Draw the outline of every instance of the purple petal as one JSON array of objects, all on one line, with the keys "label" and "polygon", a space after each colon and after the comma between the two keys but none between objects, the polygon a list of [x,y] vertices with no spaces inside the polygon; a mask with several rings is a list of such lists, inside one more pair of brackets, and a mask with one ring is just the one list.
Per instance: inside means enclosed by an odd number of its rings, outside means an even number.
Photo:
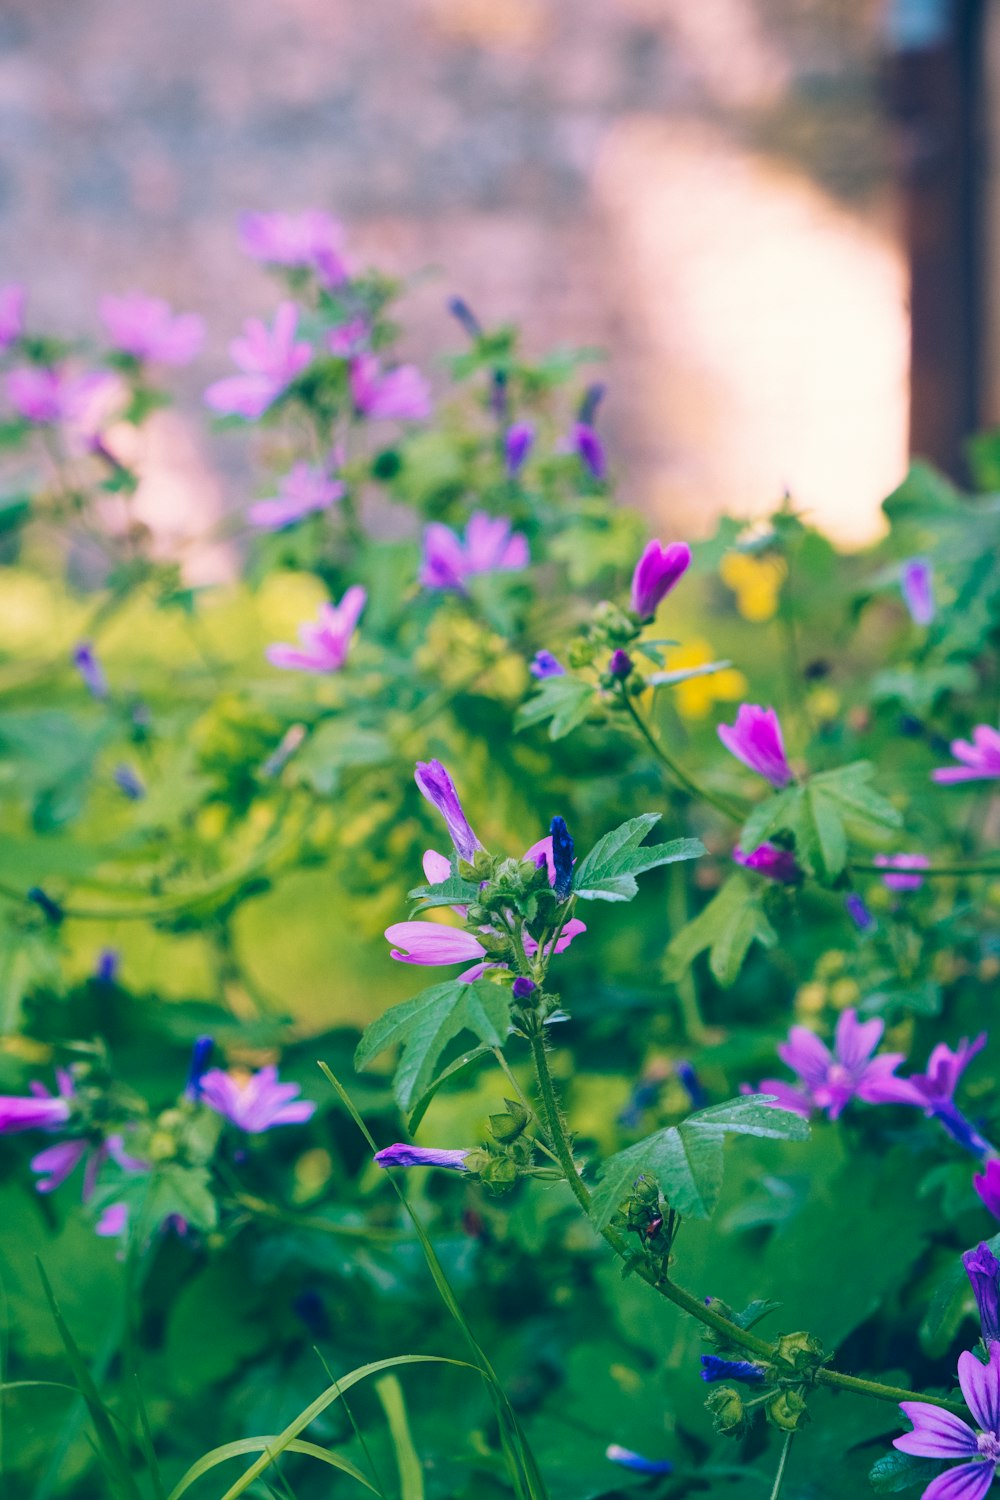
[{"label": "purple petal", "polygon": [[977,1357],[968,1351],[961,1354],[958,1361],[958,1377],[963,1396],[976,1421],[984,1431],[996,1434],[1000,1429],[1000,1342],[990,1344],[988,1365],[981,1364]]},{"label": "purple petal", "polygon": [[893,1446],[901,1451],[917,1456],[944,1458],[965,1457],[978,1452],[977,1436],[970,1426],[961,1418],[943,1408],[923,1402],[905,1402],[900,1404],[900,1408],[913,1425],[914,1430],[894,1440]]},{"label": "purple petal", "polygon": [[995,1463],[980,1461],[963,1465],[935,1477],[923,1492],[921,1500],[982,1500],[993,1483]]}]

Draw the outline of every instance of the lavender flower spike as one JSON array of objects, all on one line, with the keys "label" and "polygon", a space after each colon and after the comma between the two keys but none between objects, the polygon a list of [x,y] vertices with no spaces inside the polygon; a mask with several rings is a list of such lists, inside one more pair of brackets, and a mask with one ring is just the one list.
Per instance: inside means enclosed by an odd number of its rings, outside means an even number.
[{"label": "lavender flower spike", "polygon": [[238,1078],[220,1069],[213,1069],[203,1074],[200,1084],[200,1098],[208,1107],[248,1133],[258,1134],[280,1125],[303,1123],[311,1119],[316,1107],[315,1103],[297,1098],[300,1092],[299,1084],[280,1083],[276,1067],[269,1065],[248,1077]]},{"label": "lavender flower spike", "polygon": [[690,547],[685,543],[674,543],[665,547],[655,538],[647,544],[634,570],[631,588],[631,608],[643,620],[652,619],[659,605],[673,589],[690,566],[691,560]]},{"label": "lavender flower spike", "polygon": [[426,763],[418,762],[415,771],[415,781],[422,795],[437,808],[444,820],[456,851],[461,859],[471,861],[482,846],[466,818],[453,782],[445,767],[437,759]]},{"label": "lavender flower spike", "polygon": [[750,1384],[761,1384],[766,1380],[765,1371],[758,1365],[749,1361],[731,1360],[712,1354],[701,1355],[701,1377],[703,1381],[712,1382],[719,1380],[732,1380]]},{"label": "lavender flower spike", "polygon": [[604,1455],[609,1461],[638,1473],[650,1475],[664,1475],[672,1472],[674,1467],[668,1460],[652,1460],[617,1444],[609,1444]]},{"label": "lavender flower spike", "polygon": [[952,784],[973,780],[995,779],[1000,777],[1000,731],[988,725],[977,725],[972,732],[972,741],[957,739],[950,743],[950,752],[961,764],[957,766],[936,768],[931,774],[934,781],[940,784]]},{"label": "lavender flower spike", "polygon": [[920,626],[927,626],[933,621],[935,614],[935,604],[933,590],[933,569],[929,559],[922,557],[914,557],[903,563],[900,574],[900,586],[904,601],[914,623]]},{"label": "lavender flower spike", "polygon": [[981,1243],[976,1249],[963,1253],[962,1261],[972,1287],[980,1317],[983,1342],[988,1346],[1000,1337],[1000,1264],[987,1243]]},{"label": "lavender flower spike", "polygon": [[785,788],[794,779],[785,754],[781,729],[777,714],[773,708],[764,709],[758,705],[744,704],[739,708],[735,725],[718,725],[718,735],[725,748],[750,769],[768,780],[775,789]]},{"label": "lavender flower spike", "polygon": [[893,1447],[914,1456],[967,1461],[935,1477],[923,1492],[922,1500],[982,1500],[992,1485],[1000,1455],[1000,1343],[994,1341],[989,1346],[989,1362],[984,1367],[972,1352],[963,1352],[958,1359],[958,1374],[961,1391],[979,1431],[954,1414],[940,1407],[917,1401],[900,1403],[900,1409],[912,1424],[912,1430],[894,1440]]},{"label": "lavender flower spike", "polygon": [[435,1166],[458,1171],[466,1171],[465,1158],[471,1153],[471,1148],[458,1149],[422,1148],[404,1143],[396,1143],[375,1154],[373,1161],[384,1170],[396,1166],[404,1167],[419,1166]]},{"label": "lavender flower spike", "polygon": [[565,668],[552,653],[542,648],[536,654],[529,667],[530,675],[537,680],[543,680],[549,677],[565,675]]}]

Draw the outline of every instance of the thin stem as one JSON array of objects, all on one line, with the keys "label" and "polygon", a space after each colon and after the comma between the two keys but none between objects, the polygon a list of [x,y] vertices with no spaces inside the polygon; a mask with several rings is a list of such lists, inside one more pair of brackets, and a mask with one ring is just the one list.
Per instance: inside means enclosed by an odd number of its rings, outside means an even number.
[{"label": "thin stem", "polygon": [[[915,867],[915,872],[922,876],[937,876],[957,878],[974,875],[1000,875],[1000,864],[986,862],[955,866],[943,865],[932,865]],[[892,869],[884,865],[851,861],[849,867],[852,871],[884,875]]]},{"label": "thin stem", "polygon": [[733,821],[743,822],[743,815],[734,805],[699,783],[665,751],[653,735],[622,684],[620,688],[622,702],[641,735],[654,754],[666,768],[683,789],[693,796],[707,802]]},{"label": "thin stem", "polygon": [[783,1483],[789,1454],[794,1433],[794,1429],[786,1432],[773,1487],[770,1496],[770,1500],[778,1500]]},{"label": "thin stem", "polygon": [[[706,1039],[706,1028],[700,1007],[694,969],[689,964],[675,983],[675,987],[685,1038],[696,1045],[702,1045]],[[687,892],[687,875],[679,861],[671,870],[668,888],[667,911],[671,929],[675,933],[687,924],[690,915]]]}]

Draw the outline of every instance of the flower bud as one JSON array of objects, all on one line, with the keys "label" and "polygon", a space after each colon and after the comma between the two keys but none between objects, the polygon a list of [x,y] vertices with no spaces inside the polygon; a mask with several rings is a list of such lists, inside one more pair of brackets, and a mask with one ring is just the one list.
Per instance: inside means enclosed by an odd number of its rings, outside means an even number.
[{"label": "flower bud", "polygon": [[494,1114],[489,1117],[490,1130],[495,1140],[503,1144],[515,1141],[523,1132],[530,1118],[529,1113],[521,1103],[505,1098],[504,1102],[507,1107],[507,1112]]},{"label": "flower bud", "polygon": [[797,1431],[810,1421],[805,1398],[797,1391],[790,1388],[776,1392],[766,1406],[767,1416],[774,1425],[786,1432]]},{"label": "flower bud", "polygon": [[607,671],[612,678],[618,681],[625,681],[631,674],[633,670],[633,664],[632,659],[624,649],[618,648],[613,653],[608,663]]},{"label": "flower bud", "polygon": [[775,1354],[777,1359],[785,1363],[798,1373],[813,1373],[824,1361],[826,1357],[821,1342],[813,1335],[806,1331],[782,1335],[775,1344]]},{"label": "flower bud", "polygon": [[705,1402],[707,1409],[712,1413],[716,1430],[722,1434],[736,1436],[742,1431],[745,1421],[744,1403],[738,1391],[731,1386],[722,1386],[715,1390]]},{"label": "flower bud", "polygon": [[517,1000],[523,1001],[527,999],[535,993],[537,986],[534,981],[526,977],[519,976],[513,981],[512,991],[513,997]]}]

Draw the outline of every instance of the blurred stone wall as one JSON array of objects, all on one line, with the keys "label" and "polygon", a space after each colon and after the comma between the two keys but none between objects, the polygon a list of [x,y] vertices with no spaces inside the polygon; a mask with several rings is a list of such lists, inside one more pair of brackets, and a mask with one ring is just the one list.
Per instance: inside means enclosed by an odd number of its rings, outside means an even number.
[{"label": "blurred stone wall", "polygon": [[34,322],[92,331],[100,292],[146,289],[207,315],[210,346],[186,382],[185,407],[153,436],[150,491],[158,514],[204,514],[239,499],[243,476],[231,441],[209,442],[192,417],[201,387],[225,366],[225,347],[244,316],[274,301],[270,281],[236,251],[234,220],[242,208],[330,208],[346,221],[354,254],[419,278],[410,299],[412,353],[454,348],[460,335],[442,311],[446,296],[460,291],[485,319],[520,319],[535,351],[557,340],[607,349],[611,390],[604,417],[625,496],[645,506],[664,534],[704,528],[719,507],[761,510],[786,486],[848,539],[872,531],[878,498],[897,480],[905,453],[906,326],[904,269],[894,235],[885,136],[876,98],[879,0],[346,0],[1,0],[0,30],[0,278],[28,281]]}]

